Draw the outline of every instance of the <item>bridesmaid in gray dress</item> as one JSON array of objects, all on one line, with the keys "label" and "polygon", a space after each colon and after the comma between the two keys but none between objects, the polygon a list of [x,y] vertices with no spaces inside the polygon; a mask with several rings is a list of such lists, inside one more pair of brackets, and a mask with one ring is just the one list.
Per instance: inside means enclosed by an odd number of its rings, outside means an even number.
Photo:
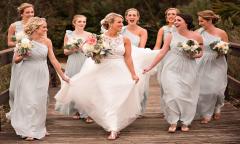
[{"label": "bridesmaid in gray dress", "polygon": [[192,18],[190,15],[182,14],[178,14],[175,19],[175,24],[177,31],[172,33],[168,35],[160,52],[151,65],[144,70],[144,73],[147,72],[157,65],[160,60],[165,56],[163,66],[160,72],[161,72],[160,78],[162,92],[163,110],[165,118],[170,125],[168,132],[176,132],[177,122],[182,122],[181,131],[189,131],[188,127],[191,123],[195,115],[199,93],[199,88],[197,70],[197,65],[195,59],[202,56],[202,52],[196,55],[192,59],[187,56],[179,49],[178,44],[180,42],[185,42],[190,39],[195,39],[200,45],[202,42],[202,37],[197,33],[190,30],[193,26],[192,22]]},{"label": "bridesmaid in gray dress", "polygon": [[[34,16],[34,6],[31,4],[27,3],[23,3],[18,7],[18,11],[21,17],[21,20],[15,22],[10,25],[8,31],[8,35],[7,39],[8,47],[15,47],[16,43],[16,42],[12,40],[12,37],[18,33],[23,32],[24,28],[24,26],[30,18]],[[17,77],[18,71],[18,67],[20,67],[21,63],[15,64],[13,61],[11,69],[11,77],[9,91],[9,98],[10,112],[6,114],[6,117],[10,119],[11,114],[11,110],[13,107],[14,95],[14,91],[13,93],[15,82],[17,81],[18,75]]]},{"label": "bridesmaid in gray dress", "polygon": [[[65,72],[66,75],[71,78],[71,77],[80,72],[81,69],[84,62],[85,62],[86,57],[81,51],[80,53],[79,47],[75,47],[77,48],[69,49],[64,49],[64,54],[69,56],[68,57]],[[83,42],[92,34],[84,30],[86,23],[87,18],[83,15],[75,15],[73,18],[73,19],[72,23],[75,29],[74,31],[67,30],[64,39],[64,45],[66,45],[71,41],[74,39],[79,39],[79,38],[83,40]],[[87,116],[88,115],[81,111],[79,115],[79,111],[74,108],[74,102],[72,102],[68,104],[63,104],[57,103],[56,106],[56,110],[60,112],[61,113],[68,115],[74,114],[73,118],[75,119],[79,119],[81,118],[85,119],[86,124],[87,123],[89,123],[93,122],[91,118]]]},{"label": "bridesmaid in gray dress", "polygon": [[157,36],[157,39],[155,44],[154,49],[160,49],[162,44],[166,38],[168,34],[172,33],[171,32],[176,30],[174,25],[174,21],[177,14],[180,13],[179,9],[175,8],[168,8],[165,12],[165,14],[167,25],[165,25],[159,29]]},{"label": "bridesmaid in gray dress", "polygon": [[56,70],[63,80],[68,82],[69,78],[61,71],[61,67],[54,55],[52,48],[52,44],[50,40],[46,37],[47,28],[47,24],[44,18],[34,17],[28,20],[24,30],[29,37],[33,45],[30,56],[26,56],[20,55],[15,51],[16,55],[14,59],[15,63],[23,62],[19,68],[18,73],[18,80],[14,87],[14,95],[15,97],[14,102],[14,106],[12,110],[11,117],[11,123],[17,135],[19,135],[27,140],[40,139],[48,135],[45,124],[47,112],[47,99],[48,95],[49,73],[47,63],[47,57],[48,57]]},{"label": "bridesmaid in gray dress", "polygon": [[221,108],[224,104],[224,94],[227,84],[227,64],[226,60],[224,56],[217,57],[217,52],[212,50],[209,45],[213,42],[222,40],[223,41],[228,42],[228,37],[225,31],[218,28],[213,25],[218,21],[219,18],[220,17],[210,10],[206,10],[198,13],[199,25],[203,27],[197,31],[202,35],[204,42],[204,54],[202,58],[198,61],[199,66],[200,78],[200,93],[197,110],[197,117],[201,117],[202,119],[201,123],[208,123],[211,119],[213,115],[213,119],[220,119],[220,114]]},{"label": "bridesmaid in gray dress", "polygon": [[[122,28],[122,35],[128,37],[131,42],[133,48],[132,53],[133,58],[134,62],[139,60],[137,60],[134,59],[135,57],[134,48],[145,48],[148,36],[147,30],[143,28],[138,25],[138,22],[140,18],[140,14],[138,10],[134,8],[130,8],[126,10],[125,14],[125,18],[128,24]],[[145,111],[146,107],[147,97],[148,97],[149,81],[150,75],[146,76],[144,81],[145,85],[145,88],[143,96],[143,101],[141,102],[142,110],[142,115],[139,117],[142,117]]]}]

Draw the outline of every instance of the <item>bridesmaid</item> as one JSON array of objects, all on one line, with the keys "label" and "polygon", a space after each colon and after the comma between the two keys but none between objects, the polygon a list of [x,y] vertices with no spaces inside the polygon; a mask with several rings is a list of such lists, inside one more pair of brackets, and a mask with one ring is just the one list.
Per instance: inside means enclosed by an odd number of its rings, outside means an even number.
[{"label": "bridesmaid", "polygon": [[8,33],[7,42],[9,47],[15,47],[16,43],[12,40],[12,38],[16,33],[21,32],[23,31],[24,27],[24,25],[28,22],[29,18],[30,18],[34,16],[34,6],[32,4],[26,3],[22,3],[17,9],[21,17],[21,20],[19,21],[17,21],[13,23],[9,26]]},{"label": "bridesmaid", "polygon": [[195,39],[200,45],[202,42],[202,37],[197,33],[190,30],[194,27],[192,21],[193,21],[191,16],[186,14],[178,14],[175,19],[175,24],[176,30],[167,36],[164,44],[161,51],[149,67],[144,70],[144,74],[153,68],[153,67],[157,65],[160,60],[166,55],[166,59],[164,59],[163,67],[160,71],[161,73],[160,78],[161,85],[163,92],[162,98],[163,104],[163,109],[165,118],[170,125],[168,132],[175,132],[177,125],[178,121],[182,122],[181,130],[185,132],[185,131],[189,131],[189,127],[195,115],[197,104],[198,97],[199,93],[199,89],[197,71],[197,65],[195,59],[202,56],[202,52],[196,55],[192,58],[190,58],[184,54],[180,49],[179,51],[178,42],[185,42],[190,39]]},{"label": "bridesmaid", "polygon": [[[7,40],[8,47],[15,47],[16,44],[17,43],[12,40],[12,37],[18,33],[25,31],[24,30],[24,26],[28,21],[30,18],[34,16],[34,7],[32,4],[26,3],[22,3],[17,9],[21,17],[21,20],[13,23],[9,26]],[[16,64],[13,61],[11,71],[11,77],[9,91],[9,98],[10,112],[6,114],[6,117],[10,119],[11,113],[11,109],[13,108],[14,92],[13,93],[15,83],[17,80],[18,68],[21,64],[22,63]]]},{"label": "bridesmaid", "polygon": [[[86,58],[84,54],[83,53],[79,51],[79,47],[77,47],[73,49],[64,49],[64,54],[68,56],[67,64],[66,65],[65,74],[70,78],[76,74],[79,73]],[[91,36],[91,33],[84,30],[86,23],[87,18],[83,15],[75,15],[73,18],[72,23],[75,29],[76,30],[72,31],[67,30],[64,39],[64,46],[74,39],[82,39],[84,43],[89,36]],[[91,118],[90,118],[83,112],[82,111],[80,116],[79,112],[74,108],[74,102],[70,102],[72,103],[66,105],[56,104],[56,110],[57,110],[64,114],[71,115],[69,114],[74,114],[73,118],[75,119],[79,119],[81,118],[85,119],[86,124],[87,123],[89,123],[93,122]]]},{"label": "bridesmaid", "polygon": [[175,31],[174,22],[176,15],[180,13],[179,9],[175,8],[168,8],[165,12],[165,14],[167,25],[162,26],[159,30],[158,33],[156,42],[154,47],[155,51],[156,49],[160,49],[161,46],[164,41],[169,33],[171,33],[174,29]]},{"label": "bridesmaid", "polygon": [[15,97],[14,102],[14,106],[12,110],[11,123],[17,135],[19,135],[26,140],[40,139],[48,135],[45,124],[47,112],[47,99],[48,95],[49,73],[47,63],[47,55],[56,70],[63,80],[68,82],[69,78],[61,71],[61,67],[59,63],[55,57],[53,52],[51,40],[46,37],[47,28],[47,24],[44,18],[34,17],[27,22],[24,31],[29,37],[33,45],[30,56],[23,56],[15,52],[15,56],[14,61],[17,63],[22,62],[18,70],[19,74],[18,73],[19,78],[15,85],[14,90],[14,95]]},{"label": "bridesmaid", "polygon": [[227,84],[227,64],[225,56],[221,56],[217,58],[217,52],[213,51],[209,46],[212,42],[221,40],[227,42],[228,42],[228,37],[225,31],[215,27],[215,23],[216,23],[220,17],[210,10],[205,10],[198,13],[199,25],[203,27],[197,31],[202,35],[204,42],[204,53],[203,57],[199,61],[200,83],[200,93],[197,110],[197,116],[200,116],[202,119],[201,123],[208,123],[211,119],[213,115],[213,119],[219,119],[221,110],[224,104],[224,94]]},{"label": "bridesmaid", "polygon": [[148,35],[147,30],[139,26],[138,23],[140,18],[140,14],[138,10],[134,8],[129,8],[131,9],[127,9],[125,13],[125,18],[127,22],[127,26],[124,26],[123,29],[122,34],[130,39],[130,40],[132,44],[133,45],[139,48],[145,48],[145,46],[147,41]]},{"label": "bridesmaid", "polygon": [[[122,35],[128,38],[129,38],[130,41],[132,45],[132,49],[133,53],[132,54],[134,63],[136,66],[139,60],[137,59],[141,59],[143,60],[144,58],[137,56],[138,51],[134,48],[145,48],[148,36],[147,30],[138,25],[140,17],[140,14],[138,10],[134,8],[130,8],[125,11],[125,19],[127,23],[127,26],[124,26],[122,29]],[[143,99],[141,103],[142,109],[142,115],[139,117],[143,117],[142,116],[145,111],[148,94],[149,81],[150,75],[146,75],[144,79],[145,83],[144,89]],[[143,52],[145,52],[144,50]],[[139,63],[141,63],[140,61]]]}]

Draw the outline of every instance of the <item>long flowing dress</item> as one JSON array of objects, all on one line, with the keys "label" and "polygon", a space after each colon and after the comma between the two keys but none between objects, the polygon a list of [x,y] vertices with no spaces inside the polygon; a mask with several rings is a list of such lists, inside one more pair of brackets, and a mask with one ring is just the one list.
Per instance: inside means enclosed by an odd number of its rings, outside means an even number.
[{"label": "long flowing dress", "polygon": [[[83,53],[79,52],[75,53],[74,53],[68,56],[65,72],[65,74],[71,78],[71,77],[80,72],[81,69],[86,59],[86,57]],[[61,113],[66,115],[70,115],[75,114],[78,110],[77,111],[74,107],[74,102],[70,102],[72,103],[66,104],[57,103],[55,109]],[[67,30],[66,33],[66,35],[69,41],[71,41],[71,39],[79,39],[80,37],[84,42],[86,38],[78,36],[77,37],[74,31]],[[82,117],[82,118],[87,116],[83,111],[78,111],[82,114],[79,115]]]},{"label": "long flowing dress", "polygon": [[209,46],[212,42],[216,41],[220,41],[222,39],[219,37],[217,37],[210,34],[202,28],[199,31],[203,38],[204,42],[204,52],[202,57],[198,61],[200,81],[200,94],[198,102],[197,113],[196,118],[200,116],[200,117],[211,118],[214,113],[220,113],[221,108],[224,104],[224,100],[225,96],[224,94],[227,84],[227,64],[225,56],[221,56],[217,58],[217,52],[213,51]]},{"label": "long flowing dress", "polygon": [[[124,128],[130,124],[138,117],[141,112],[141,106],[140,104],[142,100],[141,93],[139,89],[143,89],[142,70],[136,67],[135,68],[137,75],[141,78],[137,84],[133,81],[129,70],[125,62],[124,57],[125,50],[124,45],[123,38],[122,34],[115,38],[109,37],[104,34],[103,36],[105,43],[109,45],[107,47],[112,49],[112,54],[103,59],[101,63],[97,65],[90,57],[86,60],[82,68],[81,72],[72,77],[69,84],[65,83],[55,97],[57,101],[68,102],[72,100],[74,101],[78,109],[83,109],[93,120],[107,131],[119,131]],[[149,61],[153,60],[154,56],[150,57],[148,54]]]},{"label": "long flowing dress", "polygon": [[178,44],[180,42],[186,42],[188,39],[177,32],[172,32],[172,39],[170,45],[170,49],[166,55],[162,64],[160,71],[159,77],[160,89],[161,103],[162,109],[164,113],[165,118],[169,124],[175,124],[179,121],[186,125],[190,125],[195,115],[199,93],[199,81],[197,73],[197,65],[195,60],[191,59],[187,56],[179,49]]},{"label": "long flowing dress", "polygon": [[[130,39],[132,46],[132,57],[135,65],[139,67],[145,68],[148,65],[143,65],[143,62],[140,61],[145,61],[143,56],[138,54],[141,52],[142,53],[149,53],[150,51],[150,49],[146,49],[140,48],[139,49],[140,37],[135,34],[134,34],[128,30],[126,26],[124,26],[121,33],[122,33],[123,36],[125,36]],[[145,82],[144,83],[144,91],[142,95],[143,95],[143,99],[141,103],[142,111],[141,110],[142,114],[145,112],[147,100],[149,93],[149,85],[150,73],[146,73],[143,78]],[[152,53],[154,53],[153,51]],[[157,54],[157,51],[156,52]]]},{"label": "long flowing dress", "polygon": [[40,139],[44,137],[46,133],[45,120],[46,122],[47,106],[48,89],[49,81],[49,73],[47,63],[47,58],[48,50],[47,46],[41,43],[32,40],[33,46],[30,57],[24,58],[21,65],[18,70],[18,76],[19,76],[18,80],[15,84],[14,89],[14,106],[12,110],[11,117],[11,123],[17,135],[20,135],[24,137],[31,137],[35,138]]},{"label": "long flowing dress", "polygon": [[[10,118],[11,114],[11,110],[13,109],[14,97],[14,88],[15,90],[14,86],[17,80],[18,76],[17,77],[18,73],[18,70],[21,65],[22,62],[21,62],[17,64],[13,61],[12,63],[11,70],[11,76],[9,90],[9,102],[10,110],[6,115],[7,118],[10,119],[12,118]],[[22,21],[17,21],[14,23],[15,27],[15,36],[18,33],[23,31],[24,29]],[[14,55],[13,58],[14,60]]]}]

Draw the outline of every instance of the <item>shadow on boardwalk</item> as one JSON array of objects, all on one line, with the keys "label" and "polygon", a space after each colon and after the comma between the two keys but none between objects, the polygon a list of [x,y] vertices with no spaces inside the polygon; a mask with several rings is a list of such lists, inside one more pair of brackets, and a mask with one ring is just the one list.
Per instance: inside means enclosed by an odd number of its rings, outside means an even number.
[{"label": "shadow on boardwalk", "polygon": [[[192,143],[196,144],[209,143],[240,143],[240,110],[236,109],[230,103],[226,103],[222,113],[222,119],[218,121],[213,121],[207,125],[203,125],[198,122],[200,121],[193,121],[190,132],[184,132],[178,131],[174,134],[170,134],[167,132],[168,126],[167,122],[163,119],[163,115],[160,112],[160,105],[159,88],[158,84],[156,80],[156,76],[152,76],[150,82],[150,95],[148,100],[147,109],[146,113],[143,118],[137,120],[132,124],[121,132],[120,138],[114,141],[110,141],[106,140],[107,134],[102,128],[95,124],[87,124],[80,120],[74,120],[70,117],[63,116],[58,114],[54,111],[54,106],[55,102],[53,97],[59,88],[50,88],[50,102],[48,111],[47,122],[47,128],[51,135],[41,140],[32,142],[30,143],[58,143],[69,143],[73,144],[77,143],[88,144],[96,143],[103,144],[107,143],[122,144],[146,144],[159,143],[181,143],[187,144]],[[29,143],[16,136],[10,124],[6,124],[0,134],[0,144],[21,143]]]}]

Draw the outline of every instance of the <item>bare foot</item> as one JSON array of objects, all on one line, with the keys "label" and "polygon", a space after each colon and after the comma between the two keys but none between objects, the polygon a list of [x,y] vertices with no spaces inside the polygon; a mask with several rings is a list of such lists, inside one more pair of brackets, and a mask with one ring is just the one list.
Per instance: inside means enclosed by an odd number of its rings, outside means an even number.
[{"label": "bare foot", "polygon": [[87,116],[89,117],[84,118],[85,123],[89,123],[88,124],[95,122],[94,121],[91,117]]},{"label": "bare foot", "polygon": [[221,118],[221,114],[219,113],[215,113],[213,117],[214,117],[215,120],[219,120]]},{"label": "bare foot", "polygon": [[176,131],[177,124],[171,124],[168,130],[169,133],[175,133]]},{"label": "bare foot", "polygon": [[50,136],[50,133],[47,131],[46,130],[45,136]]},{"label": "bare foot", "polygon": [[76,112],[72,118],[76,120],[80,119],[80,115],[79,112]]},{"label": "bare foot", "polygon": [[206,124],[210,122],[212,120],[209,118],[203,118],[200,123],[202,124]]},{"label": "bare foot", "polygon": [[110,134],[107,139],[110,140],[117,140],[115,139],[119,138],[119,136],[117,132],[113,131],[111,131]]},{"label": "bare foot", "polygon": [[27,137],[23,140],[30,141],[34,141],[34,138],[32,137]]},{"label": "bare foot", "polygon": [[186,125],[182,125],[181,130],[183,132],[188,132],[189,131],[189,127]]}]

